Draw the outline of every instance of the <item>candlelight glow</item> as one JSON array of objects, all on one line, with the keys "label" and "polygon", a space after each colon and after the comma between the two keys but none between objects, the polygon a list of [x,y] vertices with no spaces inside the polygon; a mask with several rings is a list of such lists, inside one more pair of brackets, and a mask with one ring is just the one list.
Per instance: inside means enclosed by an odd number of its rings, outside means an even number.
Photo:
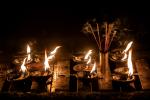
[{"label": "candlelight glow", "polygon": [[92,50],[89,50],[87,54],[86,54],[84,58],[85,60],[88,59],[89,55],[90,56],[92,52]]},{"label": "candlelight glow", "polygon": [[31,50],[29,45],[27,45],[27,55],[28,53],[27,61],[31,60],[31,55],[30,54]]},{"label": "candlelight glow", "polygon": [[127,52],[131,47],[133,43],[133,41],[132,41],[130,42],[129,42],[125,50],[123,51],[124,55],[124,57],[120,60],[125,60],[127,57]]},{"label": "candlelight glow", "polygon": [[23,60],[23,62],[21,66],[21,70],[24,74],[25,71],[27,71],[25,64],[26,58]]},{"label": "candlelight glow", "polygon": [[47,53],[45,49],[45,62],[44,63],[45,67],[45,71],[50,68],[48,60]]},{"label": "candlelight glow", "polygon": [[93,73],[96,69],[96,62],[95,62],[90,73]]},{"label": "candlelight glow", "polygon": [[129,50],[128,61],[127,62],[129,71],[128,75],[131,76],[133,74],[133,70],[132,57],[132,50],[133,49]]}]

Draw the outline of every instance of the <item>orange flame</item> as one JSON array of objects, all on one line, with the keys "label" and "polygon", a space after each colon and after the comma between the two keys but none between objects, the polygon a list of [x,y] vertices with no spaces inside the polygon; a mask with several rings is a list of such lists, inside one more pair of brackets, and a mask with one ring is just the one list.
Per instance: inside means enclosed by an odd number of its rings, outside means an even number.
[{"label": "orange flame", "polygon": [[57,46],[50,54],[50,56],[48,56],[48,60],[50,60],[54,58],[57,51],[61,46]]},{"label": "orange flame", "polygon": [[121,59],[122,61],[126,59],[127,58],[127,54],[125,53],[123,58]]},{"label": "orange flame", "polygon": [[31,55],[30,54],[31,50],[29,45],[27,45],[27,55],[28,53],[27,61],[31,60]]},{"label": "orange flame", "polygon": [[128,75],[131,76],[133,74],[133,70],[132,57],[132,50],[133,49],[129,50],[128,61],[127,62],[129,71]]},{"label": "orange flame", "polygon": [[133,43],[133,41],[132,41],[130,42],[129,42],[125,50],[123,51],[126,52],[129,50]]},{"label": "orange flame", "polygon": [[23,73],[27,71],[25,64],[26,59],[25,57],[21,66],[21,70]]},{"label": "orange flame", "polygon": [[54,55],[56,53],[57,49],[61,47],[62,46],[58,46],[49,54]]},{"label": "orange flame", "polygon": [[133,41],[132,41],[130,42],[129,42],[125,50],[123,51],[124,55],[124,57],[120,60],[125,60],[127,57],[127,52],[131,47],[133,43]]},{"label": "orange flame", "polygon": [[96,69],[96,62],[95,62],[90,73],[93,73]]},{"label": "orange flame", "polygon": [[91,61],[91,56],[87,62],[88,65]]},{"label": "orange flame", "polygon": [[45,67],[45,71],[50,68],[48,60],[47,53],[45,49],[45,62],[44,63]]},{"label": "orange flame", "polygon": [[84,58],[86,61],[91,54],[92,54],[92,50],[89,50],[85,56]]}]

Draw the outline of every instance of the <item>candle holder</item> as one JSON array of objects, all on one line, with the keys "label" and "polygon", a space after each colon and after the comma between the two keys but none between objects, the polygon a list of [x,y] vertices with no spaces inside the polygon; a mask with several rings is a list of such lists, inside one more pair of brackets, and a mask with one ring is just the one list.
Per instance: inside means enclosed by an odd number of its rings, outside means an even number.
[{"label": "candle holder", "polygon": [[22,72],[14,73],[16,72],[10,73],[9,74],[7,77],[7,81],[11,84],[10,85],[9,91],[13,91],[14,93],[14,91],[19,92],[17,91],[22,92],[26,92],[30,91],[31,81],[29,76],[29,72],[28,71],[23,73]]},{"label": "candle holder", "polygon": [[74,71],[76,71],[77,85],[77,92],[78,94],[80,88],[80,92],[81,91],[85,89],[85,91],[90,90],[91,94],[93,90],[92,87],[94,86],[92,85],[93,81],[97,78],[97,73],[90,73],[91,69],[92,71],[92,66],[88,66],[85,64],[78,64],[73,67]]},{"label": "candle holder", "polygon": [[133,89],[133,86],[130,84],[134,83],[135,79],[135,76],[133,75],[129,76],[128,73],[128,68],[126,67],[120,67],[115,69],[113,74],[112,75],[112,80],[114,88],[121,91],[122,90],[128,90],[126,91],[131,90]]},{"label": "candle holder", "polygon": [[42,70],[44,71],[34,71],[30,73],[31,78],[32,82],[31,89],[32,92],[46,92],[47,90],[47,81],[51,76],[52,78],[52,73],[50,71],[46,71]]}]

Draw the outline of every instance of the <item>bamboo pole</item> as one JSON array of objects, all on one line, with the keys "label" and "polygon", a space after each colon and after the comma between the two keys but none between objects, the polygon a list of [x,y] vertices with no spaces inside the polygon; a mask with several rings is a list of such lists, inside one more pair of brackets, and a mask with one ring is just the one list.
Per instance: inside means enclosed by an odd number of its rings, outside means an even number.
[{"label": "bamboo pole", "polygon": [[99,26],[98,23],[96,23],[97,27],[98,37],[100,49],[99,47],[100,51],[102,47],[101,46],[101,42],[99,30]]},{"label": "bamboo pole", "polygon": [[95,34],[91,25],[92,24],[89,24],[91,31],[96,42],[99,49],[100,49],[100,47],[99,42],[98,42]]}]

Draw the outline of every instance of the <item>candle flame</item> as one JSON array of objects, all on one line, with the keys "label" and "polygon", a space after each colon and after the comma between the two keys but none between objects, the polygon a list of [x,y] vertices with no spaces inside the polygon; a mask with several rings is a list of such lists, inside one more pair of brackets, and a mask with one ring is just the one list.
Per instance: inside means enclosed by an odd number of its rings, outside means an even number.
[{"label": "candle flame", "polygon": [[25,57],[21,66],[21,70],[24,74],[25,71],[27,71],[25,64],[26,59]]},{"label": "candle flame", "polygon": [[31,55],[30,54],[31,50],[29,45],[27,45],[27,55],[28,53],[27,61],[31,60]]},{"label": "candle flame", "polygon": [[91,57],[89,57],[89,61],[88,59],[87,63],[88,65],[91,61]]},{"label": "candle flame", "polygon": [[123,58],[121,59],[122,61],[126,59],[127,58],[127,54],[125,53]]},{"label": "candle flame", "polygon": [[54,58],[57,51],[61,46],[57,46],[50,54],[50,56],[48,56],[48,60],[50,60]]},{"label": "candle flame", "polygon": [[45,49],[45,62],[44,63],[45,67],[45,71],[50,68],[48,60],[47,53]]},{"label": "candle flame", "polygon": [[125,50],[124,51],[125,53],[129,50],[133,43],[133,41],[129,42]]},{"label": "candle flame", "polygon": [[92,53],[92,50],[89,50],[85,56],[84,59],[87,60]]},{"label": "candle flame", "polygon": [[62,46],[57,46],[50,54],[50,55],[54,55],[56,53],[57,49],[61,47]]},{"label": "candle flame", "polygon": [[96,62],[95,62],[90,73],[93,73],[96,69]]},{"label": "candle flame", "polygon": [[131,76],[133,74],[133,70],[132,57],[132,50],[133,49],[129,50],[128,61],[127,62],[129,71],[128,75]]},{"label": "candle flame", "polygon": [[120,60],[125,60],[127,57],[127,52],[131,47],[133,43],[133,41],[132,41],[130,42],[129,42],[125,50],[123,51],[124,55],[124,57]]}]

